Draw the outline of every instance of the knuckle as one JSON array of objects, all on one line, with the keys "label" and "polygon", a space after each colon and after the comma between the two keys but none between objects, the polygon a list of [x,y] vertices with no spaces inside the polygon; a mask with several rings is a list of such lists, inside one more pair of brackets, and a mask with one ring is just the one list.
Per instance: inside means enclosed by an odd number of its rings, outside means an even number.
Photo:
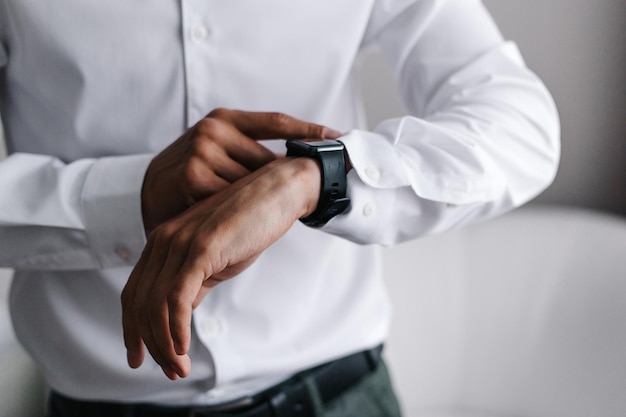
[{"label": "knuckle", "polygon": [[209,254],[212,252],[209,248],[209,243],[205,241],[205,239],[201,237],[197,237],[190,242],[189,251],[190,257],[207,262],[209,259]]},{"label": "knuckle", "polygon": [[168,305],[171,310],[175,311],[179,311],[184,308],[185,304],[186,304],[183,298],[183,294],[181,288],[172,288],[168,293],[166,299]]},{"label": "knuckle", "polygon": [[180,172],[182,183],[187,185],[193,187],[204,182],[206,175],[206,170],[204,164],[203,164],[195,158],[192,158],[183,165]]},{"label": "knuckle", "polygon": [[175,248],[183,248],[187,246],[189,241],[191,237],[187,231],[183,229],[184,230],[179,230],[177,233],[173,234],[170,240],[170,247]]},{"label": "knuckle", "polygon": [[167,221],[166,223],[161,223],[158,227],[154,229],[149,238],[149,243],[151,243],[153,247],[159,247],[160,244],[169,240],[169,237],[171,234],[172,225]]},{"label": "knuckle", "polygon": [[149,239],[152,244],[153,248],[151,255],[155,255],[162,256],[166,255],[166,251],[169,247],[171,242],[177,231],[177,227],[174,223],[170,221],[170,222],[161,223],[150,235]]},{"label": "knuckle", "polygon": [[203,279],[207,278],[217,271],[221,271],[223,268],[220,256],[216,256],[216,251],[211,249],[209,243],[200,239],[196,239],[189,245],[189,257],[195,261],[193,267],[198,274],[202,274]]},{"label": "knuckle", "polygon": [[226,108],[220,107],[211,111],[207,116],[207,118],[224,119],[225,119],[229,118],[232,112],[232,110]]},{"label": "knuckle", "polygon": [[324,136],[324,132],[325,128],[322,126],[313,124],[309,124],[308,132],[308,136],[312,138],[323,138]]},{"label": "knuckle", "polygon": [[280,129],[282,129],[289,126],[291,121],[291,120],[290,116],[280,112],[272,112],[267,115],[271,124]]},{"label": "knuckle", "polygon": [[208,197],[212,194],[224,189],[230,184],[216,175],[212,175],[207,178],[204,178],[205,182],[201,189],[195,189],[194,192],[198,195],[200,199]]},{"label": "knuckle", "polygon": [[172,222],[167,222],[162,225],[161,230],[160,238],[167,241],[168,242],[172,240],[179,232],[179,227],[176,223]]},{"label": "knuckle", "polygon": [[224,123],[220,118],[208,117],[199,121],[196,125],[196,131],[201,135],[194,135],[191,139],[193,144],[198,145],[198,142],[202,143],[205,140],[200,136],[207,136],[211,138],[215,136],[220,134],[223,129]]}]

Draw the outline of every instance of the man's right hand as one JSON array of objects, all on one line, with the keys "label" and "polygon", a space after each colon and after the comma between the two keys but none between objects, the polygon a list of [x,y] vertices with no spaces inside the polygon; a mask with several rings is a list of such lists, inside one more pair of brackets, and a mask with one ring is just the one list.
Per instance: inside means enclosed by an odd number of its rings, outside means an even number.
[{"label": "man's right hand", "polygon": [[147,234],[162,223],[183,212],[196,203],[208,197],[275,159],[276,155],[256,141],[264,139],[334,139],[340,136],[339,132],[323,126],[302,121],[281,113],[248,112],[235,110],[216,109],[199,122],[154,158],[150,164],[145,176],[142,191],[142,207],[144,224]]}]

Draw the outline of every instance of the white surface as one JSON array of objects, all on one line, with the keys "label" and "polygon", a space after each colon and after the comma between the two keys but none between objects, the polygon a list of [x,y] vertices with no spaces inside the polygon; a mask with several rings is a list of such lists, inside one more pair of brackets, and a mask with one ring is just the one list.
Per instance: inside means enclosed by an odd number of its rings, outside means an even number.
[{"label": "white surface", "polygon": [[585,417],[623,417],[626,413],[626,305],[624,298],[626,292],[626,220],[571,209],[525,208],[494,221],[403,245],[387,252],[386,268],[395,308],[394,324],[387,352],[408,417],[446,416]]}]

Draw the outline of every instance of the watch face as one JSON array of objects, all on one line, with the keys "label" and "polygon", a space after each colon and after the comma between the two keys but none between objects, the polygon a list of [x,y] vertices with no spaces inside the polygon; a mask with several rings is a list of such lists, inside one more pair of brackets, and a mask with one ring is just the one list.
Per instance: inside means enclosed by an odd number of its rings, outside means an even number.
[{"label": "watch face", "polygon": [[343,151],[344,146],[341,142],[334,140],[326,140],[306,142],[298,141],[294,140],[290,140],[286,142],[287,149],[297,150],[309,153],[333,151]]},{"label": "watch face", "polygon": [[342,143],[335,140],[324,140],[320,141],[308,142],[303,142],[304,144],[318,148],[323,148],[323,150],[330,150],[328,151],[337,150],[343,150],[344,146]]}]

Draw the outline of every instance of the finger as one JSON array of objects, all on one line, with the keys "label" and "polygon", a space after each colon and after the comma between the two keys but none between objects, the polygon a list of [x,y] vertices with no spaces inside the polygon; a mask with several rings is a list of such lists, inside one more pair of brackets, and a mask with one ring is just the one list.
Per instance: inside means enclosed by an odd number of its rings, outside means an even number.
[{"label": "finger", "polygon": [[172,326],[170,314],[171,305],[179,303],[192,305],[195,295],[184,299],[179,297],[179,288],[184,288],[190,285],[194,287],[193,283],[181,282],[179,273],[187,256],[187,243],[181,243],[170,247],[170,251],[158,279],[153,292],[156,296],[152,303],[157,309],[152,312],[150,319],[153,337],[160,354],[181,377],[185,377],[189,374],[190,363],[187,354],[189,348],[191,336],[191,317],[186,324],[181,324],[182,328],[177,330],[177,334],[184,342],[174,342],[174,337],[171,330]]},{"label": "finger", "polygon": [[169,335],[169,321],[167,303],[167,295],[169,284],[163,277],[153,287],[148,302],[147,313],[144,319],[150,326],[144,326],[142,335],[151,354],[169,378],[172,372],[177,376],[182,374],[182,370],[177,368],[176,363],[173,359],[176,355],[173,348],[173,344]]},{"label": "finger", "polygon": [[276,159],[276,155],[267,148],[239,131],[239,130],[232,128],[229,139],[225,145],[225,149],[227,153],[233,160],[246,167],[249,171],[253,171]]},{"label": "finger", "polygon": [[123,314],[123,328],[124,340],[127,351],[127,361],[129,366],[135,369],[141,366],[144,360],[145,351],[143,342],[140,336],[139,330],[134,320],[127,314]]},{"label": "finger", "polygon": [[[161,368],[164,373],[169,379],[174,380],[178,379],[179,373],[172,366],[170,362],[164,355],[156,341],[150,325],[145,325],[140,327],[140,334],[150,355],[153,359]],[[154,314],[156,307],[152,306],[150,315],[144,309],[140,314],[142,323],[150,323],[150,316]],[[161,310],[166,308],[163,303]]]},{"label": "finger", "polygon": [[192,309],[195,310],[197,307],[208,294],[211,290],[212,288],[208,286],[204,285],[202,285],[197,295],[194,300],[192,305]]},{"label": "finger", "polygon": [[307,122],[301,120],[283,113],[275,112],[250,112],[246,111],[218,109],[210,114],[210,116],[219,118],[223,117],[233,123],[236,128],[246,135],[257,140],[262,139],[300,139],[304,138],[335,139],[342,134],[337,131],[321,125]]},{"label": "finger", "polygon": [[248,169],[232,159],[222,149],[218,154],[208,155],[193,155],[189,160],[184,169],[182,182],[188,186],[189,194],[193,200],[186,202],[191,205],[207,197],[224,189],[234,182],[250,173]]},{"label": "finger", "polygon": [[231,185],[231,181],[223,178],[215,172],[209,171],[205,173],[205,178],[193,183],[189,182],[190,186],[189,192],[192,199],[187,203],[190,206],[214,194],[223,190]]},{"label": "finger", "polygon": [[[232,161],[249,170],[253,170],[275,159],[275,155],[268,149],[244,134],[227,118],[221,118],[207,117],[196,124],[194,130],[196,134],[190,138],[190,149],[193,155],[199,156],[204,164],[203,168],[213,171],[219,170],[224,173],[226,169],[230,170],[237,169],[237,166],[231,166]],[[191,174],[204,172],[191,164],[190,164]],[[235,173],[240,178],[246,173]],[[233,176],[232,172],[225,175]]]},{"label": "finger", "polygon": [[161,227],[153,232],[149,239],[149,249],[142,254],[142,258],[147,259],[143,263],[141,269],[137,271],[137,280],[134,299],[135,306],[133,318],[136,324],[137,331],[149,353],[158,365],[160,365],[166,375],[171,379],[176,379],[177,372],[174,371],[156,342],[153,333],[151,316],[158,314],[159,309],[163,310],[166,308],[164,299],[159,302],[156,298],[155,285],[156,280],[166,257],[168,247],[167,243],[170,232],[167,228]]},{"label": "finger", "polygon": [[122,325],[123,323],[123,333],[125,346],[127,350],[127,362],[130,367],[135,369],[141,366],[144,360],[145,351],[143,342],[141,338],[137,324],[134,319],[133,314],[123,309]]},{"label": "finger", "polygon": [[[189,372],[189,366],[185,366],[184,360],[182,364],[174,350],[172,341],[169,335],[169,320],[167,303],[162,301],[155,301],[150,310],[149,319],[152,332],[146,336],[150,341],[148,345],[151,354],[159,364],[167,376],[173,380],[178,379],[178,377],[186,377]],[[163,297],[159,296],[159,300]]]},{"label": "finger", "polygon": [[[215,172],[217,175],[229,184],[231,184],[244,177],[250,173],[252,169],[249,169],[238,161],[237,160],[229,159],[226,164],[216,167]],[[253,167],[252,170],[256,168],[251,164],[249,164]]]},{"label": "finger", "polygon": [[206,276],[205,265],[201,265],[201,258],[189,256],[177,274],[176,285],[172,288],[168,302],[170,332],[174,345],[174,349],[180,355],[185,354],[189,351],[191,336],[191,326],[192,314],[195,302],[201,293],[206,294],[207,289],[202,286]]},{"label": "finger", "polygon": [[138,282],[149,256],[151,244],[152,243],[148,242],[139,260],[130,275],[121,295],[122,309],[122,318],[124,341],[127,352],[127,360],[130,367],[137,368],[143,363],[145,351],[143,342],[140,336],[139,329],[135,317],[137,305],[136,302],[136,291]]},{"label": "finger", "polygon": [[[125,287],[122,293],[122,316],[124,339],[127,350],[127,360],[130,367],[137,368],[143,363],[145,354],[145,347],[148,347],[149,352],[156,362],[160,364],[165,362],[153,348],[154,343],[151,343],[152,336],[141,329],[139,323],[146,321],[137,319],[143,314],[137,300],[137,290],[138,284],[141,280],[145,267],[152,253],[153,240],[150,240],[136,266],[133,270]],[[171,379],[176,379],[177,375],[173,370],[162,367],[166,375]],[[144,340],[148,340],[148,345],[144,345]]]},{"label": "finger", "polygon": [[[250,152],[246,152],[242,150],[229,151],[224,149],[219,152],[214,152],[210,155],[201,155],[201,162],[205,171],[210,171],[204,174],[204,179],[196,179],[197,183],[206,182],[205,187],[215,189],[213,192],[218,191],[249,174],[251,170],[245,166],[248,160],[254,160],[260,158]],[[218,178],[211,178],[212,173]],[[245,139],[249,142],[256,144],[249,139]],[[236,156],[241,154],[241,159]],[[264,155],[262,158],[267,159]],[[262,163],[261,161],[256,163]]]},{"label": "finger", "polygon": [[[165,261],[169,247],[167,243],[169,231],[163,226],[154,231],[149,238],[147,246],[142,255],[140,261],[131,275],[135,280],[134,309],[137,317],[146,311],[154,284]],[[138,318],[138,324],[141,328],[145,323],[140,322]]]}]

